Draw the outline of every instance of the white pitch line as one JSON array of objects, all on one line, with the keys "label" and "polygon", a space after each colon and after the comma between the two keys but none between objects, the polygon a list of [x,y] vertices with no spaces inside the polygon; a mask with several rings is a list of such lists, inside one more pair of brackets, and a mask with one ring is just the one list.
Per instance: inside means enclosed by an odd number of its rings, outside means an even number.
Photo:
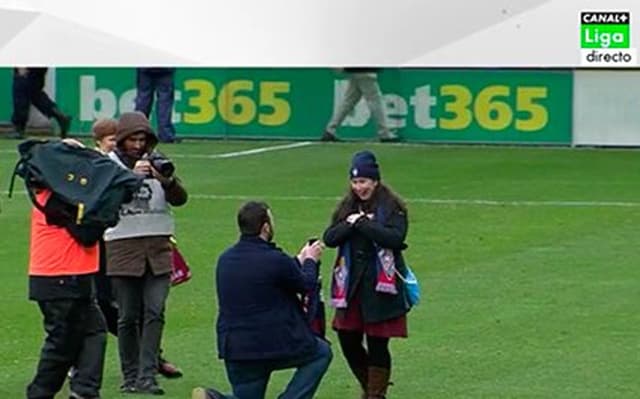
[{"label": "white pitch line", "polygon": [[[191,158],[214,159],[221,159],[238,157],[247,155],[251,155],[274,151],[290,149],[309,146],[318,143],[316,142],[307,141],[303,142],[299,142],[282,145],[271,146],[267,147],[261,147],[252,149],[233,152],[214,154],[172,154],[170,158]],[[15,154],[17,157],[17,150],[0,150],[0,153]]]},{"label": "white pitch line", "polygon": [[[476,199],[446,199],[424,198],[406,198],[404,202],[411,203],[437,205],[487,206],[494,206],[499,207],[503,206],[518,207],[571,207],[575,208],[580,207],[607,207],[630,208],[640,207],[640,202],[602,201],[549,201],[513,200],[509,201]],[[289,196],[267,195],[235,195],[199,194],[189,194],[189,198],[193,199],[208,200],[238,200],[242,201],[251,200],[286,201],[328,201],[335,202],[343,198],[338,196]],[[26,195],[25,190],[14,190],[14,195]],[[7,195],[9,191],[1,191],[2,195]]]},{"label": "white pitch line", "polygon": [[306,142],[299,142],[283,145],[279,145],[267,147],[263,147],[234,152],[215,154],[172,154],[171,158],[192,158],[215,159],[224,159],[257,154],[274,151],[298,148],[308,146],[315,144],[314,142],[304,141]]},{"label": "white pitch line", "polygon": [[[444,199],[422,198],[408,198],[404,200],[408,203],[417,203],[439,205],[464,205],[487,206],[538,207],[636,207],[640,207],[640,202],[600,201],[530,201],[526,200],[520,201],[515,200],[509,201],[474,199]],[[230,195],[200,194],[192,194],[190,198],[209,200],[242,200],[259,199],[279,201],[338,201],[342,197],[332,196],[294,196]]]}]

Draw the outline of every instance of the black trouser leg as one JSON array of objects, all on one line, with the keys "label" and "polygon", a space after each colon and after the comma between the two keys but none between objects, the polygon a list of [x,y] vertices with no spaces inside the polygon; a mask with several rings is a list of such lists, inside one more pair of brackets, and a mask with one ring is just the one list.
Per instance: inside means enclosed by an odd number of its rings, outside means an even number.
[{"label": "black trouser leg", "polygon": [[154,378],[158,367],[158,360],[162,335],[165,321],[164,317],[165,303],[169,292],[170,284],[170,279],[169,274],[155,276],[148,272],[144,276],[143,302],[144,314],[144,325],[142,329],[142,333],[140,353],[140,373],[139,377],[142,379]]},{"label": "black trouser leg", "polygon": [[86,328],[82,346],[77,358],[76,363],[77,372],[70,383],[71,390],[76,393],[88,397],[98,397],[102,383],[103,370],[106,345],[106,333],[104,317],[95,301],[87,308],[86,323]]},{"label": "black trouser leg", "polygon": [[11,118],[12,123],[18,132],[24,132],[28,120],[30,103],[29,88],[29,83],[27,77],[14,74],[12,88],[13,112]]},{"label": "black trouser leg", "polygon": [[[114,277],[112,280],[118,304],[119,315],[118,324],[118,340],[122,371],[126,382],[142,379],[154,378],[156,372],[160,345],[164,323],[164,308],[170,285],[169,274],[154,276],[148,270],[143,277]],[[141,310],[143,310],[144,326],[139,325]]]},{"label": "black trouser leg", "polygon": [[43,90],[38,90],[30,93],[30,101],[41,113],[49,118],[55,117],[57,120],[59,116],[56,105]]},{"label": "black trouser leg", "polygon": [[53,399],[54,395],[60,390],[65,380],[68,371],[75,361],[80,350],[85,329],[85,323],[86,313],[91,300],[87,299],[62,299],[38,302],[43,318],[44,328],[47,335],[42,348],[36,374],[33,380],[27,388],[27,399]]},{"label": "black trouser leg", "polygon": [[98,305],[104,317],[106,324],[106,328],[108,332],[117,337],[118,333],[118,308],[114,305],[112,301],[105,301],[99,300]]},{"label": "black trouser leg", "polygon": [[142,289],[141,278],[135,277],[113,277],[112,282],[119,312],[118,321],[118,344],[121,368],[125,384],[135,383],[138,375],[139,363],[140,339],[140,328],[139,323],[142,295]]}]

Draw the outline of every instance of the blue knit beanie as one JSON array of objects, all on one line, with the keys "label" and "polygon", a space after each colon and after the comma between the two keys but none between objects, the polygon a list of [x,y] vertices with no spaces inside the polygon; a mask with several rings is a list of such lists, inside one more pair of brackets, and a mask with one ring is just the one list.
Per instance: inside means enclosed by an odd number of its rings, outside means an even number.
[{"label": "blue knit beanie", "polygon": [[349,174],[351,179],[362,177],[368,178],[379,181],[381,177],[379,165],[377,163],[375,155],[370,151],[365,150],[357,153],[353,156]]}]

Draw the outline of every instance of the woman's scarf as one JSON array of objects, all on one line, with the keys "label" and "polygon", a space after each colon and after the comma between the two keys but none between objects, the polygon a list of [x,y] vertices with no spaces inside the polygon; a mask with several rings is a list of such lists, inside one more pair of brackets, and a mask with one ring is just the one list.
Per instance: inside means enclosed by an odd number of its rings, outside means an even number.
[{"label": "woman's scarf", "polygon": [[[331,306],[338,308],[346,308],[349,284],[349,279],[351,260],[351,246],[349,240],[339,248],[333,271],[331,289]],[[394,295],[397,295],[395,257],[393,251],[389,249],[381,248],[374,240],[376,272],[377,279],[375,291]],[[378,207],[376,214],[376,220],[384,225],[384,213],[382,207]]]},{"label": "woman's scarf", "polygon": [[331,306],[338,308],[347,308],[347,298],[349,282],[350,254],[350,244],[347,240],[345,244],[339,247],[337,256],[333,271],[331,289]]}]

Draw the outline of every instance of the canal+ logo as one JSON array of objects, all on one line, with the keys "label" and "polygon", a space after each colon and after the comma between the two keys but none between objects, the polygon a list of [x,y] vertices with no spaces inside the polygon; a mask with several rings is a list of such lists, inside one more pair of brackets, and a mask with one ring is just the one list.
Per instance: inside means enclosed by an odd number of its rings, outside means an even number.
[{"label": "canal+ logo", "polygon": [[637,64],[635,48],[631,48],[631,14],[627,11],[583,11],[580,15],[581,64],[587,66],[627,67]]}]

